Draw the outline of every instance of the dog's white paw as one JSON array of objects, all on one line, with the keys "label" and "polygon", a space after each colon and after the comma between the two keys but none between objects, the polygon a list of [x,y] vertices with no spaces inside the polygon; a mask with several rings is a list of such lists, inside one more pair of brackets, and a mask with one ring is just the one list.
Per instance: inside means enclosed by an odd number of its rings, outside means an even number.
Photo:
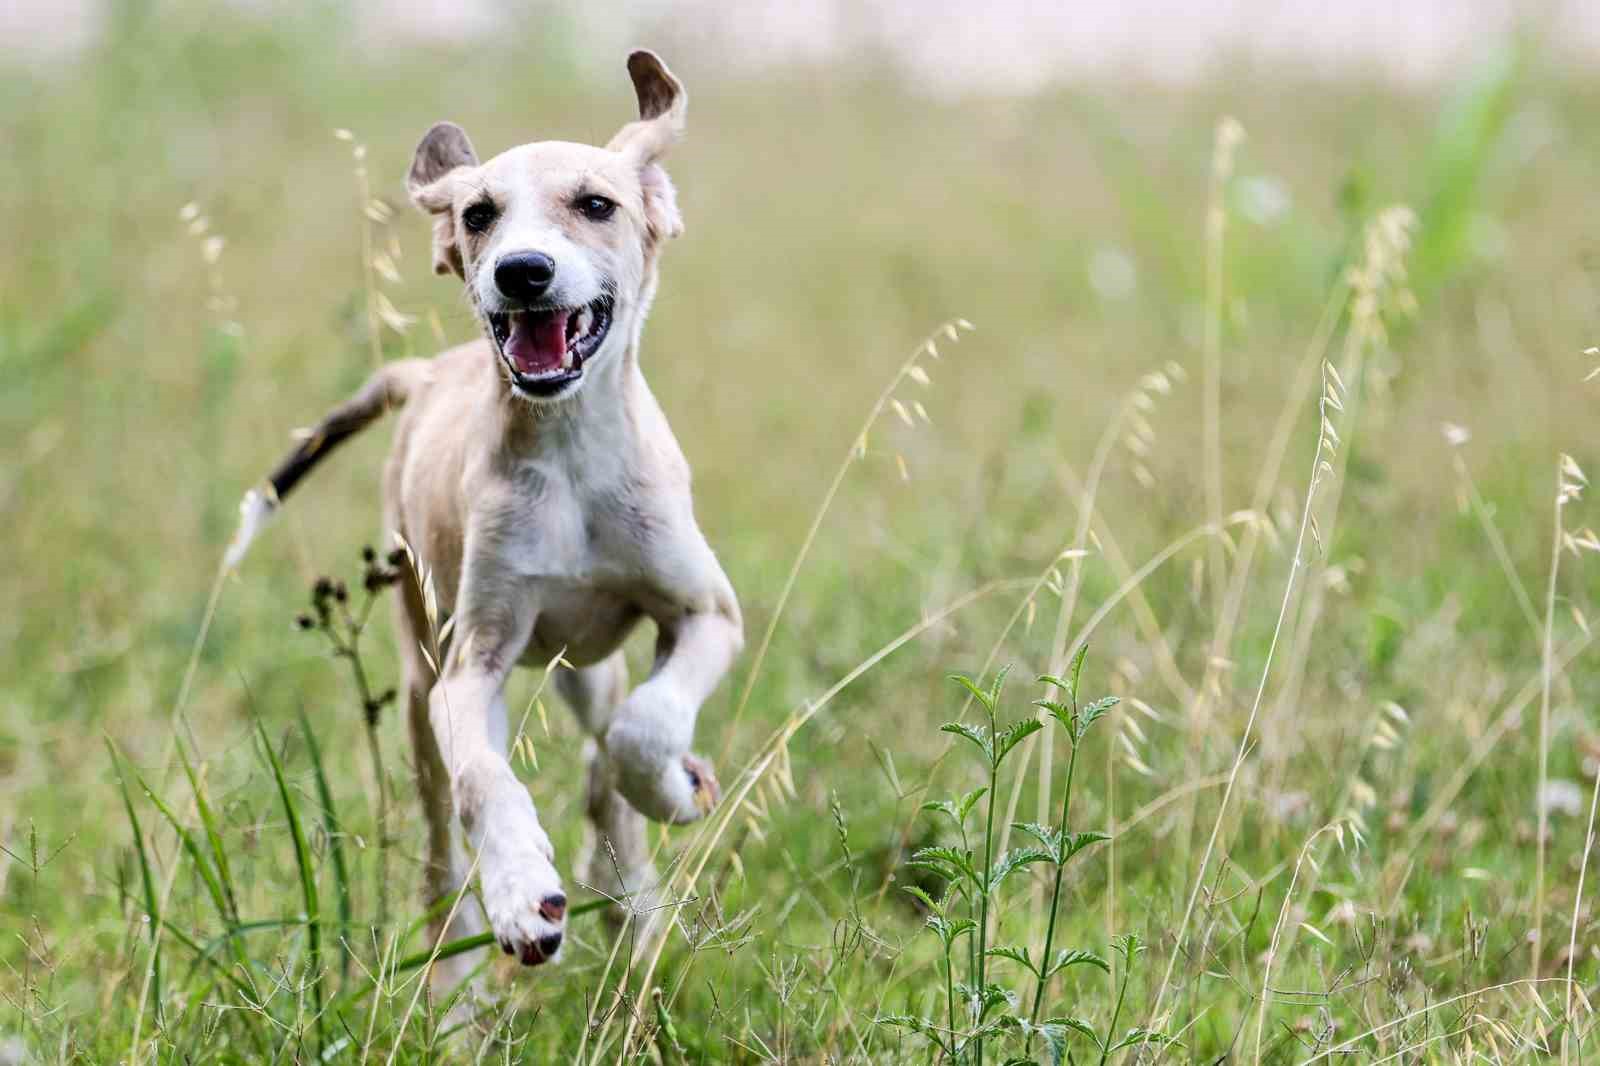
[{"label": "dog's white paw", "polygon": [[557,958],[563,942],[567,900],[553,862],[553,849],[543,829],[535,822],[531,825],[491,825],[480,851],[480,879],[486,917],[502,951],[533,967]]},{"label": "dog's white paw", "polygon": [[692,737],[694,713],[670,688],[647,683],[634,691],[616,713],[603,741],[615,773],[617,788],[635,809],[654,821],[681,824],[693,822],[707,814],[720,801],[720,787],[709,761],[686,750]]}]

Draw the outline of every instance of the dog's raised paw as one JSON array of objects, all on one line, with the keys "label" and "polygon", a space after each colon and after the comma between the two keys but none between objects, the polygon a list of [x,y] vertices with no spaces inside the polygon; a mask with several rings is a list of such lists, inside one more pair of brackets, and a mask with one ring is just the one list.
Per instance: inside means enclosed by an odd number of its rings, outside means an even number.
[{"label": "dog's raised paw", "polygon": [[479,863],[485,912],[491,928],[503,952],[518,958],[524,965],[535,966],[556,960],[563,944],[567,902],[559,877],[549,860],[540,850],[531,848],[505,849],[490,845],[484,849]]}]

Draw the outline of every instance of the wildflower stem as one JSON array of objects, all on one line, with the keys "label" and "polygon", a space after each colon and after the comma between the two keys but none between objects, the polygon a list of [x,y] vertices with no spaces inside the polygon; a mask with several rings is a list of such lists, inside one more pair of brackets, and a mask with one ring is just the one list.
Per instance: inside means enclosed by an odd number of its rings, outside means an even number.
[{"label": "wildflower stem", "polygon": [[1535,797],[1537,813],[1536,856],[1537,867],[1534,894],[1534,924],[1531,947],[1530,978],[1537,979],[1539,975],[1542,941],[1548,811],[1545,793],[1548,775],[1550,700],[1553,675],[1553,619],[1563,534],[1562,510],[1566,499],[1565,470],[1558,465],[1557,490],[1553,511],[1553,529],[1550,567],[1546,591],[1541,667],[1541,697],[1540,702],[1537,793]]},{"label": "wildflower stem", "polygon": [[[1030,1014],[1030,1023],[1036,1023],[1050,974],[1049,968],[1057,917],[1065,863],[1062,848],[1067,828],[1073,781],[1079,746],[1074,739],[1070,752],[1060,822],[1057,831],[1060,836],[1051,899],[1040,965],[1039,978]],[[1076,716],[1076,698],[1074,694],[1074,716]],[[1031,1033],[1028,1044],[1031,1049]]]},{"label": "wildflower stem", "polygon": [[1101,1045],[1101,1055],[1099,1061],[1099,1066],[1104,1066],[1107,1061],[1122,1009],[1131,973],[1131,967],[1133,951],[1130,942],[1128,955],[1124,961],[1124,970],[1119,988],[1118,995],[1111,1019],[1107,1029],[1105,1038]]},{"label": "wildflower stem", "polygon": [[[1000,758],[996,749],[990,760],[989,791],[986,798],[985,854],[983,868],[976,967],[977,1023],[979,1034],[976,1039],[975,1056],[977,1066],[983,1066],[984,1047],[981,1033],[984,1015],[989,898],[993,887],[991,883],[993,863],[994,815]],[[995,736],[995,712],[990,708],[991,738]]]}]

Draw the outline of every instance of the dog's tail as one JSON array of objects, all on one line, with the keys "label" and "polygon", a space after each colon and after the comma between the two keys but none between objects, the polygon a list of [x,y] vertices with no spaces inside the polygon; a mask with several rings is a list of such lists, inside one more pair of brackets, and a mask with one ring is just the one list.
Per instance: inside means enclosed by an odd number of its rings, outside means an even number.
[{"label": "dog's tail", "polygon": [[353,396],[327,413],[315,427],[298,432],[299,441],[261,485],[247,492],[240,504],[240,524],[224,556],[224,568],[229,571],[239,566],[250,544],[281,503],[306,474],[345,440],[359,432],[390,410],[400,407],[426,381],[430,367],[426,359],[413,358],[389,362],[376,371]]}]

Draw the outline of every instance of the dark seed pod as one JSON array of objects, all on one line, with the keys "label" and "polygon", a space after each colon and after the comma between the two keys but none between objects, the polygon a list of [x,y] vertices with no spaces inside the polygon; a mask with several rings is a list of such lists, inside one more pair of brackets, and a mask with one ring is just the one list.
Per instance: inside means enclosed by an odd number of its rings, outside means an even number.
[{"label": "dark seed pod", "polygon": [[376,551],[371,545],[367,545],[362,548],[362,555],[363,561],[370,564],[376,561]]},{"label": "dark seed pod", "polygon": [[392,567],[399,567],[406,563],[406,554],[404,550],[399,548],[395,548],[389,552],[386,558],[387,563]]},{"label": "dark seed pod", "polygon": [[348,594],[346,586],[343,581],[338,581],[333,588],[333,597],[337,602],[342,603],[347,602]]},{"label": "dark seed pod", "polygon": [[315,627],[315,622],[309,615],[302,613],[296,617],[296,625],[303,630],[309,630]]}]

